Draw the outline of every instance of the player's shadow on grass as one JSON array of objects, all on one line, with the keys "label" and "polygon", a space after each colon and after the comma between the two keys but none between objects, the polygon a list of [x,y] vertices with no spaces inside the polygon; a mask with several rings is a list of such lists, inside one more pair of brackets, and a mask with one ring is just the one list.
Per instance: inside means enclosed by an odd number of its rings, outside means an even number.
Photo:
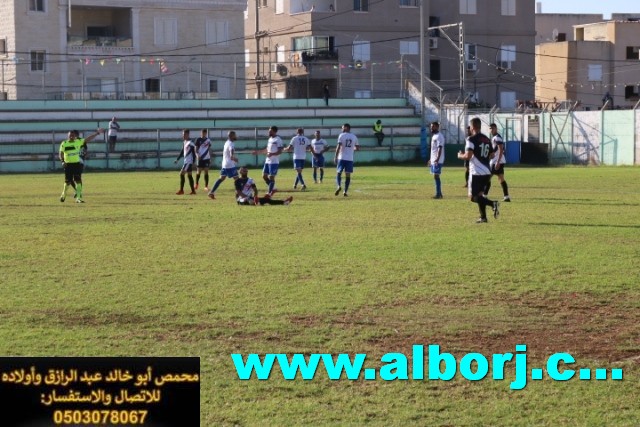
[{"label": "player's shadow on grass", "polygon": [[577,205],[584,205],[593,206],[594,204],[602,206],[640,206],[640,203],[633,203],[618,201],[612,201],[589,199],[572,199],[556,198],[558,199],[550,198],[529,198],[526,200],[530,201],[543,202],[547,204]]},{"label": "player's shadow on grass", "polygon": [[546,226],[555,226],[578,227],[590,227],[613,228],[623,228],[640,229],[640,224],[636,225],[611,224],[595,224],[563,223],[529,223],[529,225]]}]

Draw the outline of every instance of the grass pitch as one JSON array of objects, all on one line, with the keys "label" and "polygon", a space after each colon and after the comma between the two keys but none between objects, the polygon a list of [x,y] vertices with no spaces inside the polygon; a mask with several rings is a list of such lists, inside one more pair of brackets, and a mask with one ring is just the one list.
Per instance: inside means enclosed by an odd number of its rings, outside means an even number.
[{"label": "grass pitch", "polygon": [[[197,196],[176,196],[178,172],[85,173],[85,205],[58,201],[63,179],[61,174],[0,176],[0,320],[0,354],[10,356],[201,356],[201,425],[534,425],[637,425],[640,419],[640,183],[637,168],[507,168],[512,203],[503,203],[499,219],[476,225],[477,207],[466,199],[462,168],[443,169],[443,200],[432,200],[433,180],[426,167],[357,167],[348,198],[334,196],[333,170],[328,168],[324,183],[315,185],[306,169],[307,192],[292,192],[294,171],[283,170],[278,177],[279,199],[294,195],[292,206],[242,207],[235,205],[231,181],[225,181],[212,202],[201,189]],[[381,366],[374,360],[387,352],[411,353],[412,344],[436,344],[459,358],[469,351],[484,354],[514,352],[515,344],[528,345],[529,367],[542,366],[548,355],[568,351],[578,360],[574,368],[624,368],[624,381],[537,381],[520,391],[509,390],[513,370],[504,381],[392,381],[330,381],[319,372],[313,381],[284,381],[275,370],[269,381],[237,380],[230,353],[368,353],[367,366]],[[501,200],[502,190],[494,178],[491,196]],[[250,173],[264,191],[259,171]]]}]

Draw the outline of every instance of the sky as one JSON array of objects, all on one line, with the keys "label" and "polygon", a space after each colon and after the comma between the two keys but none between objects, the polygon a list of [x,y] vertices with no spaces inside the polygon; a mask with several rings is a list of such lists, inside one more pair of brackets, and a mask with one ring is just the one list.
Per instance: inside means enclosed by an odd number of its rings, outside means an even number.
[{"label": "sky", "polygon": [[603,14],[605,19],[609,19],[612,13],[637,13],[640,17],[640,1],[636,0],[535,0],[542,3],[542,13],[568,13]]}]

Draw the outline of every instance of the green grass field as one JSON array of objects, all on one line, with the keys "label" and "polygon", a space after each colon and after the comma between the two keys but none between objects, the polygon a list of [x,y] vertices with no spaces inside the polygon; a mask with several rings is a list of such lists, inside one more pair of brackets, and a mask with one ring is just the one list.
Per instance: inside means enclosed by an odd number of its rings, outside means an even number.
[{"label": "green grass field", "polygon": [[[293,171],[280,172],[277,198],[295,196],[291,206],[237,207],[230,181],[223,183],[214,202],[201,190],[197,196],[176,196],[178,172],[101,173],[89,171],[84,175],[86,204],[59,203],[62,174],[0,176],[0,320],[0,356],[199,356],[201,360],[201,425],[427,425],[431,426],[560,425],[631,426],[640,424],[640,169],[636,168],[511,168],[506,171],[513,203],[502,203],[501,218],[476,225],[477,207],[466,199],[462,168],[445,168],[442,176],[444,200],[432,200],[433,180],[424,166],[376,167],[357,167],[349,198],[335,197],[333,169],[329,168],[323,185],[310,184],[307,193],[292,192]],[[509,390],[515,372],[508,370],[505,382],[486,379],[474,383],[458,377],[452,381],[331,381],[319,373],[313,381],[284,381],[276,370],[268,381],[238,381],[230,353],[368,353],[367,366],[380,366],[379,357],[388,352],[411,353],[412,344],[436,344],[459,358],[469,351],[485,354],[513,352],[516,344],[527,344],[529,366],[541,366],[551,353],[570,352],[577,360],[573,368],[624,368],[624,381],[531,381],[523,391]],[[503,197],[496,179],[490,196]],[[250,174],[264,190],[257,170]]]}]

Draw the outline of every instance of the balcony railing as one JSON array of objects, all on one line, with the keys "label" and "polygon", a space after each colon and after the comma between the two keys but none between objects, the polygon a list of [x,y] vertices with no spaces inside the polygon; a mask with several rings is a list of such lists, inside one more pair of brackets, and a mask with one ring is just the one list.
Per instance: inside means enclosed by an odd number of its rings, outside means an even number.
[{"label": "balcony railing", "polygon": [[91,37],[89,38],[81,36],[68,36],[67,46],[71,48],[78,47],[117,47],[128,48],[133,47],[132,37]]}]

